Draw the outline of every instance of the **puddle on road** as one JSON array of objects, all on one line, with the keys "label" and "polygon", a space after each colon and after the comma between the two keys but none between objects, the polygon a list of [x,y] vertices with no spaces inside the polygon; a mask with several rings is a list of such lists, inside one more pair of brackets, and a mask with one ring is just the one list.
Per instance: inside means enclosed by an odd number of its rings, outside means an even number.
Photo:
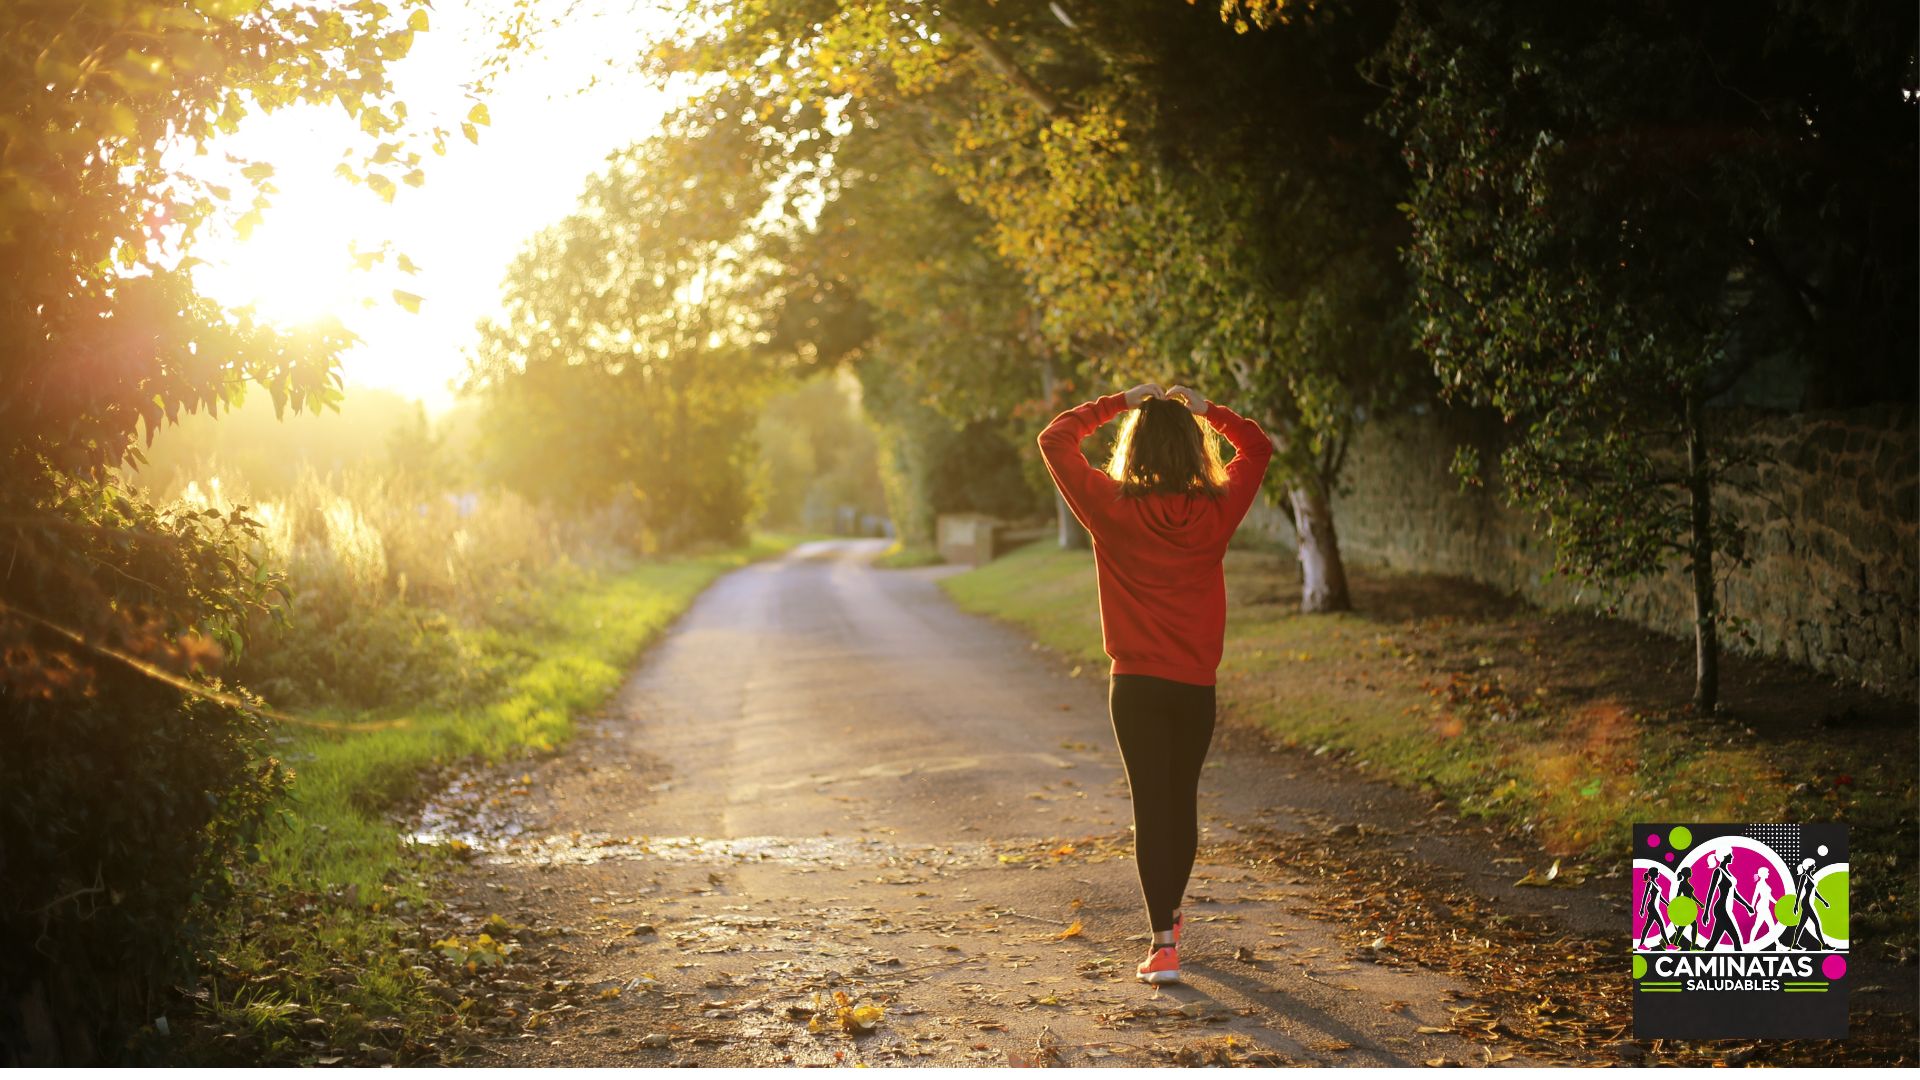
[{"label": "puddle on road", "polygon": [[[921,873],[1025,863],[1050,853],[1056,858],[1075,850],[1073,844],[1049,853],[1061,841],[1029,839],[913,843],[850,835],[725,837],[630,835],[595,832],[548,833],[529,827],[520,814],[520,799],[530,792],[531,777],[516,770],[481,771],[457,776],[420,809],[401,834],[411,843],[454,848],[486,864],[523,866],[590,865],[614,859],[728,865],[763,863],[800,867],[801,872],[859,866]],[[919,764],[900,773],[945,771],[978,764],[978,758],[952,758]],[[860,770],[862,778],[887,773],[886,764]],[[1072,765],[1046,753],[1031,756],[1062,767]],[[811,783],[834,782],[836,778],[811,778]]]},{"label": "puddle on road", "polygon": [[[1002,841],[996,845],[977,841],[910,843],[851,835],[714,837],[621,835],[601,832],[544,833],[528,826],[520,814],[520,800],[532,788],[531,776],[519,770],[480,770],[456,776],[422,807],[402,831],[403,838],[414,844],[450,847],[493,865],[589,865],[610,860],[640,860],[728,865],[771,863],[807,868],[875,867],[912,871],[967,869],[1027,861],[1027,854],[1005,854],[1058,841]],[[882,762],[845,777],[812,777],[803,782],[820,785],[857,777],[866,779],[977,767],[981,758],[956,757],[898,767]],[[1074,765],[1050,754],[1032,754],[1035,759],[1066,769]]]},{"label": "puddle on road", "polygon": [[647,859],[657,861],[738,864],[764,862],[825,867],[868,866],[932,869],[986,866],[998,859],[984,844],[944,844],[904,845],[878,839],[828,836],[812,837],[758,836],[731,838],[676,836],[625,837],[584,833],[513,840],[475,848],[483,860],[498,864],[547,865],[588,865],[608,860]]}]

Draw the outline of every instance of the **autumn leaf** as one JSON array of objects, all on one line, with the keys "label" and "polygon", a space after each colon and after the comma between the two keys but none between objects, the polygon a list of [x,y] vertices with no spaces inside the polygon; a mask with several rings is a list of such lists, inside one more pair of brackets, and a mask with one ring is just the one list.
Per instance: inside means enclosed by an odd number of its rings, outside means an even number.
[{"label": "autumn leaf", "polygon": [[419,313],[424,297],[402,290],[395,289],[392,293],[393,299],[410,313]]},{"label": "autumn leaf", "polygon": [[1075,920],[1069,927],[1054,936],[1054,940],[1064,940],[1076,937],[1081,936],[1083,931],[1083,923],[1079,920]]},{"label": "autumn leaf", "polygon": [[1559,876],[1560,862],[1557,858],[1544,875],[1534,871],[1529,871],[1527,875],[1515,882],[1516,886],[1544,887],[1549,885]]}]

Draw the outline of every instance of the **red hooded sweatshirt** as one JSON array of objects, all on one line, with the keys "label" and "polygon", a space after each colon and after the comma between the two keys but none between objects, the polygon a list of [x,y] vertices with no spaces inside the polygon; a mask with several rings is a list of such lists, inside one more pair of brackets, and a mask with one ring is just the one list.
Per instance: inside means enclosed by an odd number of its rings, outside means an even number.
[{"label": "red hooded sweatshirt", "polygon": [[1119,482],[1090,464],[1080,449],[1082,440],[1126,409],[1124,394],[1111,394],[1061,413],[1039,434],[1039,445],[1057,487],[1093,540],[1104,645],[1115,674],[1143,674],[1195,685],[1214,685],[1223,647],[1226,604],[1222,561],[1228,542],[1258,493],[1274,447],[1258,425],[1211,401],[1203,416],[1235,449],[1224,496],[1151,494],[1123,497]]}]

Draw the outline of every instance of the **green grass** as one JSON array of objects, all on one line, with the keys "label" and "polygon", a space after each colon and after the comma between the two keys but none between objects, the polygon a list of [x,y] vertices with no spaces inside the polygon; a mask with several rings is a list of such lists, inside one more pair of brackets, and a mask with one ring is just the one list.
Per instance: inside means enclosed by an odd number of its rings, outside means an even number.
[{"label": "green grass", "polygon": [[906,546],[897,541],[875,560],[874,565],[883,569],[903,569],[943,564],[945,560],[937,551],[930,547]]},{"label": "green grass", "polygon": [[575,715],[602,702],[616,689],[636,655],[718,575],[745,564],[757,551],[750,549],[649,564],[609,577],[577,579],[546,598],[538,619],[525,626],[497,629],[488,648],[534,657],[496,700],[469,710],[379,716],[316,714],[313,718],[346,723],[396,723],[404,726],[344,734],[316,730],[299,735],[287,755],[296,773],[284,825],[264,850],[269,883],[286,884],[314,881],[375,888],[391,865],[395,839],[384,813],[412,794],[423,769],[475,758],[489,762],[522,750],[551,751],[570,735]]},{"label": "green grass", "polygon": [[517,659],[518,668],[495,699],[467,709],[366,715],[314,714],[309,719],[366,726],[351,733],[306,729],[292,734],[282,756],[295,772],[289,792],[241,879],[243,901],[229,911],[208,1004],[208,1036],[231,1035],[220,1058],[242,1049],[248,1061],[300,1059],[303,1020],[324,1019],[330,1043],[351,1047],[377,1029],[407,1035],[429,1026],[436,1006],[410,956],[412,916],[433,906],[434,870],[445,854],[406,843],[394,820],[421,793],[422,779],[436,768],[555,749],[571,735],[575,716],[600,704],[615,691],[640,653],[720,574],[786,549],[804,537],[769,536],[737,549],[653,562],[605,575],[574,574],[516,605],[524,616],[516,625],[457,630],[478,637],[487,652]]},{"label": "green grass", "polygon": [[983,566],[942,579],[942,586],[962,608],[1018,624],[1039,642],[1064,655],[1081,660],[1104,661],[1097,607],[1097,593],[1090,553],[1063,551],[1049,544],[1030,544]]}]

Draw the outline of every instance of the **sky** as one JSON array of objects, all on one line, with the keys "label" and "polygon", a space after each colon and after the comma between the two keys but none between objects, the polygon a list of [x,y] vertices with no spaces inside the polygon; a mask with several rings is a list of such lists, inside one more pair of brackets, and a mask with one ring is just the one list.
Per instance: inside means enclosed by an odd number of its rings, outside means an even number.
[{"label": "sky", "polygon": [[[508,0],[439,0],[407,58],[388,69],[413,121],[433,120],[454,131],[444,158],[423,147],[426,181],[419,189],[401,186],[392,203],[333,174],[357,131],[340,108],[303,107],[248,117],[236,133],[212,148],[272,163],[277,192],[262,224],[243,242],[230,233],[211,233],[194,246],[196,283],[204,293],[227,304],[254,304],[261,316],[284,325],[334,313],[363,340],[342,358],[346,385],[381,387],[421,400],[432,413],[450,407],[478,321],[496,309],[506,267],[528,237],[570,212],[585,181],[610,153],[654,132],[671,104],[670,92],[627,70],[671,20],[660,0],[544,0],[551,12],[572,8],[563,24],[544,32],[535,51],[518,56],[484,99],[491,117],[476,146],[457,133],[473,101],[466,90],[492,47],[484,33],[487,13],[506,7]],[[353,269],[350,249],[373,250],[389,243],[420,267],[405,277],[387,265],[370,273]],[[396,286],[424,298],[417,313],[409,313],[390,298]]]}]

